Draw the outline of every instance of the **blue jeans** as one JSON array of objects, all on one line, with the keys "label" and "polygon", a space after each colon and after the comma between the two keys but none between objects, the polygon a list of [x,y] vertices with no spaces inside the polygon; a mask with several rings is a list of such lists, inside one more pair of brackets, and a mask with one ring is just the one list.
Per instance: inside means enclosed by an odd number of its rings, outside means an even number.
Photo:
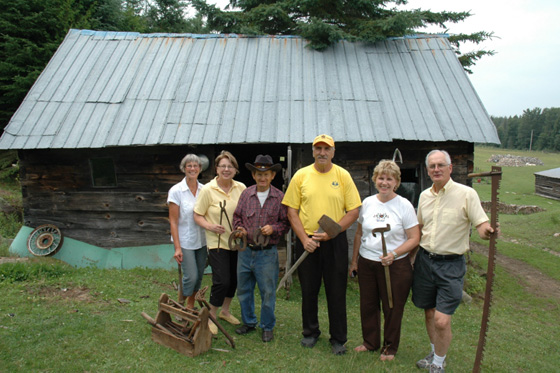
[{"label": "blue jeans", "polygon": [[206,264],[207,256],[207,247],[203,246],[201,249],[191,250],[182,249],[183,257],[181,264],[183,275],[182,284],[183,282],[183,295],[187,297],[197,292],[200,288]]},{"label": "blue jeans", "polygon": [[275,244],[269,250],[251,250],[248,246],[245,250],[238,253],[237,276],[238,276],[237,293],[241,308],[242,322],[248,326],[257,327],[257,318],[255,313],[254,290],[257,283],[260,292],[261,300],[261,308],[260,327],[265,331],[273,331],[276,322],[275,315],[276,287],[279,275],[279,265],[277,248]]}]

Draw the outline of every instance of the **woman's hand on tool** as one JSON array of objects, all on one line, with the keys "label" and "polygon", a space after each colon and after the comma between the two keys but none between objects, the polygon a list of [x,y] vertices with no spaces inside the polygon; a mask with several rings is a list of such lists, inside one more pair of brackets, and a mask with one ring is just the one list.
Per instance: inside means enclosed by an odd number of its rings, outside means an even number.
[{"label": "woman's hand on tool", "polygon": [[225,232],[226,231],[224,226],[217,224],[212,224],[209,229],[211,231],[214,233],[219,234],[224,234]]},{"label": "woman's hand on tool", "polygon": [[182,262],[183,258],[183,256],[181,248],[179,246],[178,250],[176,247],[173,258],[180,264]]},{"label": "woman's hand on tool", "polygon": [[383,266],[387,266],[391,265],[394,261],[394,255],[390,253],[389,253],[385,256],[380,256],[381,262]]}]

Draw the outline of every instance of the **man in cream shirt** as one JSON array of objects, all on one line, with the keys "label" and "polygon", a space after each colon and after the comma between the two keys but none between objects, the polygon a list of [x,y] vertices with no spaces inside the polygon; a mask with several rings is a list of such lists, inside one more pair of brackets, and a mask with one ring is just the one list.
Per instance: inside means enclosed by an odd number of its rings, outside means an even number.
[{"label": "man in cream shirt", "polygon": [[417,307],[424,309],[427,333],[430,339],[432,351],[424,358],[417,362],[417,367],[427,369],[431,372],[444,372],[444,361],[452,339],[451,324],[451,317],[459,305],[462,298],[463,281],[466,270],[464,254],[469,248],[470,225],[475,226],[481,238],[488,239],[494,231],[488,222],[488,218],[482,207],[476,191],[468,186],[454,182],[451,178],[452,168],[451,159],[448,153],[442,150],[433,150],[426,156],[426,166],[433,185],[421,194],[418,207],[418,219],[422,234],[418,251],[414,265],[413,295],[412,300]]}]

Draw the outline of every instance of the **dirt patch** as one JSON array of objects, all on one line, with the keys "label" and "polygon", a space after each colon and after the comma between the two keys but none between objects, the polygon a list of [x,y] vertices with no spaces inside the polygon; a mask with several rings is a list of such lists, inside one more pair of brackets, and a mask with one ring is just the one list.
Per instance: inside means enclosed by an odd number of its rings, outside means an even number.
[{"label": "dirt patch", "polygon": [[39,292],[39,296],[46,298],[59,297],[65,299],[69,299],[75,301],[91,302],[93,299],[91,295],[89,289],[81,287],[77,288],[61,288],[47,287],[43,287]]},{"label": "dirt patch", "polygon": [[9,263],[21,262],[25,262],[29,261],[29,258],[25,258],[7,257],[0,257],[0,264]]},{"label": "dirt patch", "polygon": [[[521,261],[499,254],[496,255],[496,262],[502,267],[511,275],[520,279],[523,283],[528,292],[539,297],[548,298],[555,298],[560,300],[560,281],[551,278],[529,265]],[[488,256],[488,247],[482,244],[471,241],[470,246],[474,252]]]}]

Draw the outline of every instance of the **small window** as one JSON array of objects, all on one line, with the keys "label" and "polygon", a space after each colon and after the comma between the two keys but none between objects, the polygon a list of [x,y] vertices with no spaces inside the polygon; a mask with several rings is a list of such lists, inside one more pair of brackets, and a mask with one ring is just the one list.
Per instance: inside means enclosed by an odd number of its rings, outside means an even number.
[{"label": "small window", "polygon": [[115,187],[117,186],[117,182],[115,170],[114,163],[112,158],[94,158],[89,160],[92,178],[92,182],[94,187],[104,188]]}]

